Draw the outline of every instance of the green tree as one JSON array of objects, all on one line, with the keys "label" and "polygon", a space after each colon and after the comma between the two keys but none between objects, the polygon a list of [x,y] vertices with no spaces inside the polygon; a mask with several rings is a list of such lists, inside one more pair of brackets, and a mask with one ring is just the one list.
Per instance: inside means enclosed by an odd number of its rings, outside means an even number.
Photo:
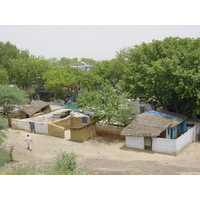
[{"label": "green tree", "polygon": [[15,86],[12,87],[8,85],[2,85],[4,86],[0,86],[0,106],[4,107],[3,108],[4,113],[7,115],[8,121],[9,126],[11,126],[11,124],[8,117],[9,111],[13,110],[14,106],[17,105],[22,105],[26,103],[27,101],[27,93],[23,90],[20,89]]},{"label": "green tree", "polygon": [[31,56],[27,58],[20,58],[12,60],[9,62],[11,67],[9,71],[9,73],[10,83],[15,84],[20,87],[21,87],[26,90],[30,89],[30,86],[34,84],[33,83],[38,85],[38,88],[41,88],[43,86],[44,82],[43,77],[44,73],[52,67],[51,63],[47,60],[42,57],[37,57]]},{"label": "green tree", "polygon": [[136,107],[132,105],[127,103],[127,95],[119,90],[121,89],[119,87],[117,91],[110,83],[107,79],[103,85],[102,83],[101,89],[98,90],[86,91],[83,93],[79,94],[78,100],[78,104],[79,103],[87,109],[92,107],[94,110],[95,114],[99,116],[99,118],[104,120],[105,122],[109,124],[113,123],[117,123],[121,125],[126,125],[130,122],[130,118],[132,118],[132,111]]},{"label": "green tree", "polygon": [[126,71],[123,78],[125,89],[134,98],[139,98],[149,103],[156,108],[159,107],[163,107],[171,111],[188,115],[196,114],[200,113],[199,101],[200,95],[200,81],[199,77],[200,69],[200,38],[194,39],[188,38],[170,37],[165,39],[162,41],[154,40],[150,43],[142,43],[126,50]]},{"label": "green tree", "polygon": [[82,87],[81,84],[82,71],[80,69],[67,66],[68,67],[62,67],[58,66],[46,72],[44,76],[45,80],[45,85],[46,89],[48,89],[56,93],[57,97],[58,98],[65,99],[66,94],[73,95],[73,94],[77,95],[78,93],[79,88]]},{"label": "green tree", "polygon": [[81,58],[81,60],[80,61],[90,65],[93,66],[97,63],[94,59],[88,58]]},{"label": "green tree", "polygon": [[0,67],[0,85],[2,85],[8,83],[9,77],[8,79],[7,71],[4,69]]},{"label": "green tree", "polygon": [[118,59],[117,58],[115,59],[109,60],[105,60],[97,63],[91,70],[91,74],[92,72],[95,76],[99,76],[101,79],[102,84],[105,81],[103,80],[108,80],[113,87],[117,86],[119,83],[121,79],[124,72],[124,66],[122,62]]},{"label": "green tree", "polygon": [[70,59],[71,58],[62,57],[58,62],[59,65],[62,66],[69,66],[69,64],[75,63],[79,63],[79,62],[78,58],[74,58]]},{"label": "green tree", "polygon": [[0,66],[7,70],[9,70],[9,63],[8,65],[9,60],[11,60],[17,58],[17,57],[20,52],[20,51],[16,46],[11,44],[10,42],[5,42],[7,43],[0,42]]}]

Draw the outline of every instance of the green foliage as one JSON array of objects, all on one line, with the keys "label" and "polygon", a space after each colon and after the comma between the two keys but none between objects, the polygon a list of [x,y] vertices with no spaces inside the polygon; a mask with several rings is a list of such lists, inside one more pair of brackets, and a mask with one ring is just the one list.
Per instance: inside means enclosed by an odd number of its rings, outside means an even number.
[{"label": "green foliage", "polygon": [[1,167],[7,163],[11,161],[10,154],[10,152],[4,148],[2,147],[0,147],[0,167]]},{"label": "green foliage", "polygon": [[[124,72],[124,66],[120,60],[120,59],[115,58],[117,59],[107,60],[106,60],[96,63],[91,70],[90,74],[91,73],[95,78],[95,80],[97,80],[97,83],[95,84],[100,84],[104,83],[105,80],[108,80],[113,87],[117,86],[119,83],[121,79]],[[91,85],[94,84],[94,80],[92,79],[90,79],[91,83]]]},{"label": "green foliage", "polygon": [[26,58],[22,57],[18,58],[19,59],[10,60],[9,65],[10,63],[10,68],[9,73],[10,83],[15,84],[20,87],[22,87],[25,89],[32,85],[34,83],[38,85],[40,87],[44,82],[43,78],[42,78],[45,72],[49,70],[52,67],[50,61],[45,60],[43,57],[32,57],[34,56]]},{"label": "green foliage", "polygon": [[9,63],[8,65],[9,60],[17,58],[18,54],[19,56],[20,51],[16,46],[11,44],[10,42],[5,42],[7,43],[0,42],[0,66],[7,70],[9,70]]},{"label": "green foliage", "polygon": [[54,162],[52,167],[50,171],[46,173],[48,173],[54,175],[77,175],[86,174],[88,173],[75,169],[77,168],[77,164],[75,158],[76,160],[77,155],[76,154],[72,152],[73,153],[62,153],[62,154],[61,158],[57,158]]},{"label": "green foliage", "polygon": [[[125,93],[120,92],[120,88],[117,90],[112,86],[108,80],[105,80],[105,83],[102,84],[101,89],[97,90],[87,91],[81,94],[79,94],[78,101],[81,105],[90,108],[90,107],[94,108],[94,110],[95,114],[99,116],[100,119],[104,119],[108,124],[113,123],[118,123],[122,125],[126,125],[129,121],[128,118],[132,117],[132,112],[134,108],[134,106],[124,106],[126,105],[125,100],[126,102],[127,97]],[[124,102],[124,104],[122,107],[122,102]]]},{"label": "green foliage", "polygon": [[50,70],[45,73],[44,78],[46,79],[45,84],[46,89],[47,89],[51,90],[57,94],[57,97],[64,98],[65,94],[66,96],[66,92],[69,94],[77,94],[78,92],[78,88],[80,88],[81,84],[81,79],[82,71],[79,69],[71,67],[62,67],[58,66]]},{"label": "green foliage", "polygon": [[78,58],[74,58],[72,59],[64,57],[62,57],[58,62],[59,65],[62,66],[69,66],[69,64],[75,63],[79,63],[79,62]]},{"label": "green foliage", "polygon": [[3,106],[3,111],[7,113],[9,111],[13,109],[14,105],[23,105],[27,100],[27,95],[25,91],[20,89],[19,88],[15,86],[3,85],[4,86],[0,86],[0,106]]},{"label": "green foliage", "polygon": [[9,78],[7,74],[7,71],[4,69],[0,67],[0,86],[5,84],[8,83]]},{"label": "green foliage", "polygon": [[200,81],[199,77],[200,69],[200,62],[199,58],[200,54],[200,38],[196,39],[171,37],[165,39],[162,41],[154,40],[148,44],[144,43],[135,46],[126,50],[126,71],[123,77],[125,89],[134,98],[138,97],[154,106],[156,108],[161,106],[174,112],[189,115],[200,113],[199,101],[200,93]]},{"label": "green foliage", "polygon": [[81,58],[81,62],[83,62],[92,66],[96,64],[96,61],[94,59],[88,58]]},{"label": "green foliage", "polygon": [[[13,110],[14,106],[17,105],[22,105],[26,103],[28,99],[27,97],[27,93],[23,90],[22,90],[15,86],[3,85],[4,86],[0,86],[0,106],[4,107],[3,108],[4,113],[7,114],[7,118],[8,116],[8,112],[12,110]],[[8,123],[10,126],[10,122],[8,118]]]}]

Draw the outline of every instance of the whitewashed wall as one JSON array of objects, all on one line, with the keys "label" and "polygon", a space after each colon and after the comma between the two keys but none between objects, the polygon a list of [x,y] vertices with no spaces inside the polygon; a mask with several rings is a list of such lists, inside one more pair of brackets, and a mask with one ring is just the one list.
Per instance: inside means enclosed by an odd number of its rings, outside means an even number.
[{"label": "whitewashed wall", "polygon": [[186,146],[194,141],[195,141],[196,135],[196,126],[195,126],[189,130],[185,133],[180,136],[180,137],[176,139],[176,154],[186,147]]},{"label": "whitewashed wall", "polygon": [[195,141],[196,135],[196,126],[195,126],[189,130],[176,139],[172,139],[158,138],[153,138],[152,141],[152,151],[156,152],[165,153],[169,154],[176,155],[189,144]]},{"label": "whitewashed wall", "polygon": [[126,136],[126,147],[138,149],[144,149],[144,138],[142,137],[136,137],[130,136]]},{"label": "whitewashed wall", "polygon": [[171,154],[175,155],[176,153],[176,140],[172,139],[158,138],[152,138],[152,151],[157,152]]},{"label": "whitewashed wall", "polygon": [[36,123],[35,124],[35,129],[36,133],[47,134],[48,134],[48,124],[44,123],[40,123],[38,122]]},{"label": "whitewashed wall", "polygon": [[28,120],[26,119],[24,120],[18,120],[17,125],[18,129],[28,131],[26,132],[30,132],[30,125]]}]

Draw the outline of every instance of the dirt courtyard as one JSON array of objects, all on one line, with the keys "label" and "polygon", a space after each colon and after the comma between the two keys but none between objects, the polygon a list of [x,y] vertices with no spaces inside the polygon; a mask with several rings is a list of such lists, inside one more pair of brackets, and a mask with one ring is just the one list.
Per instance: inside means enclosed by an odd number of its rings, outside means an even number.
[{"label": "dirt courtyard", "polygon": [[[32,165],[36,168],[41,168],[52,163],[55,158],[59,156],[63,152],[69,153],[73,152],[77,154],[77,163],[79,167],[86,169],[95,175],[200,175],[200,143],[195,142],[189,145],[176,156],[156,153],[149,150],[141,151],[139,150],[129,149],[125,147],[125,142],[117,140],[111,141],[97,137],[85,142],[81,143],[70,141],[70,132],[66,130],[65,139],[63,139],[46,135],[29,133],[19,130],[8,129],[7,138],[4,143],[7,149],[14,145],[13,157],[16,162],[10,164],[11,166],[16,165],[21,166]],[[26,150],[27,146],[25,140],[27,134],[29,134],[33,141],[32,147],[33,151]]]}]

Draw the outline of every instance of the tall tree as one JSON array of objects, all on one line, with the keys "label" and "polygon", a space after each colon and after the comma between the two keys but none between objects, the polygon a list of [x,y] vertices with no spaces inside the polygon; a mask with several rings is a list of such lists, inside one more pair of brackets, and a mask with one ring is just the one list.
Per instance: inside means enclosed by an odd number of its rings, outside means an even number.
[{"label": "tall tree", "polygon": [[9,66],[8,61],[16,58],[20,52],[20,51],[16,46],[11,44],[10,42],[5,42],[7,43],[0,42],[0,66],[7,70],[9,70]]},{"label": "tall tree", "polygon": [[101,89],[97,90],[90,91],[86,91],[83,93],[79,94],[78,101],[81,105],[87,108],[94,108],[94,111],[96,115],[97,115],[107,123],[109,124],[113,123],[117,123],[121,125],[127,125],[130,121],[131,118],[133,118],[132,112],[135,107],[131,103],[128,103],[127,99],[127,95],[121,91],[119,87],[117,91],[113,86],[112,86],[108,80],[104,80],[106,81],[102,84]]},{"label": "tall tree", "polygon": [[71,67],[63,67],[57,66],[59,67],[54,67],[54,68],[46,72],[44,76],[45,80],[45,85],[47,89],[51,90],[56,93],[58,98],[66,99],[65,98],[67,93],[69,95],[78,94],[78,90],[81,86],[81,82],[82,72],[80,69]]},{"label": "tall tree", "polygon": [[42,87],[44,83],[43,76],[46,71],[51,68],[51,63],[47,60],[42,57],[37,57],[31,56],[28,58],[22,58],[11,60],[9,61],[11,69],[9,71],[10,83],[16,84],[17,86],[21,87],[26,90],[27,89],[33,84],[37,84],[39,86],[37,87]]},{"label": "tall tree", "polygon": [[199,77],[200,69],[200,38],[194,39],[188,38],[170,37],[163,40],[164,41],[153,40],[150,44],[142,43],[126,50],[126,72],[124,76],[124,84],[126,91],[130,93],[132,97],[136,98],[138,97],[154,106],[156,108],[161,106],[175,112],[188,115],[196,114],[200,113],[199,101],[200,95],[200,81]]},{"label": "tall tree", "polygon": [[26,92],[25,91],[18,88],[16,86],[12,87],[8,85],[2,85],[4,86],[0,86],[0,106],[4,107],[3,108],[4,113],[7,115],[8,121],[9,126],[11,126],[11,122],[9,120],[9,116],[8,118],[9,111],[13,110],[14,106],[17,105],[22,105],[26,103],[27,101],[27,96],[28,96]]},{"label": "tall tree", "polygon": [[9,77],[8,79],[7,71],[4,69],[0,67],[0,86],[4,84],[8,83]]}]

